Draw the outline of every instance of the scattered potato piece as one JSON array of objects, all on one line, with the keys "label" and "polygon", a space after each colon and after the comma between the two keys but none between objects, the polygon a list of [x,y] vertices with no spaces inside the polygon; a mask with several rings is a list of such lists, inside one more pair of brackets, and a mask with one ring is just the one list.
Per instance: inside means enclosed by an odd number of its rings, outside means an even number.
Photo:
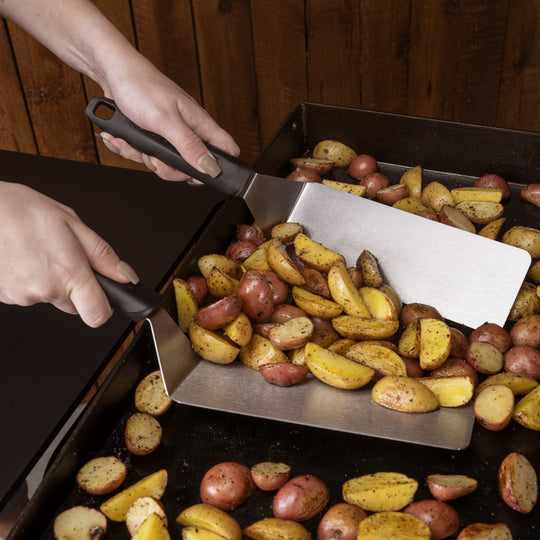
[{"label": "scattered potato piece", "polygon": [[82,489],[89,493],[96,495],[103,495],[112,492],[122,484],[127,474],[127,469],[124,463],[114,456],[105,456],[92,459],[83,466],[78,472],[76,476],[76,482]]},{"label": "scattered potato piece", "polygon": [[242,531],[240,526],[236,519],[226,512],[216,507],[204,503],[200,503],[189,507],[182,511],[176,519],[179,524],[188,527],[194,527],[210,531],[228,540],[242,540]]},{"label": "scattered potato piece", "polygon": [[432,537],[429,526],[417,517],[401,512],[379,512],[369,516],[361,521],[359,525],[358,538],[364,540],[382,540],[398,538],[401,540],[430,540]]},{"label": "scattered potato piece", "polygon": [[171,406],[173,402],[166,393],[160,369],[147,374],[137,386],[135,390],[135,406],[138,411],[149,414],[153,416],[159,416],[165,413]]},{"label": "scattered potato piece", "polygon": [[155,451],[161,442],[162,434],[162,429],[160,423],[151,415],[144,413],[135,413],[129,417],[126,424],[125,431],[125,440],[126,446],[131,453],[138,455],[147,455]]},{"label": "scattered potato piece", "polygon": [[81,540],[100,540],[105,535],[107,527],[107,520],[104,514],[95,509],[84,506],[75,506],[61,513],[55,518],[53,527],[56,540],[70,540],[74,539]]},{"label": "scattered potato piece", "polygon": [[408,187],[409,196],[414,197],[420,199],[422,191],[422,176],[423,172],[422,167],[418,165],[406,171],[401,177],[399,183],[407,185]]},{"label": "scattered potato piece", "polygon": [[515,406],[513,416],[514,420],[529,429],[540,431],[540,386],[539,386],[524,396]]},{"label": "scattered potato piece", "polygon": [[279,489],[289,479],[291,471],[291,467],[287,464],[275,462],[262,462],[256,464],[251,467],[251,474],[256,486],[263,491],[271,491]]},{"label": "scattered potato piece", "polygon": [[158,514],[152,512],[140,526],[135,534],[132,538],[132,540],[170,540],[170,536],[168,532],[166,524]]},{"label": "scattered potato piece", "polygon": [[476,187],[460,187],[452,189],[451,191],[456,205],[464,201],[488,201],[500,203],[502,199],[502,189],[487,187]]},{"label": "scattered potato piece", "polygon": [[521,513],[527,514],[532,511],[538,499],[538,485],[537,474],[533,466],[525,456],[516,452],[512,452],[506,456],[500,466],[498,474],[499,484],[499,491],[505,503],[513,509]]},{"label": "scattered potato piece", "polygon": [[478,235],[494,240],[496,240],[498,237],[506,220],[505,216],[494,220],[485,225],[479,230]]},{"label": "scattered potato piece", "polygon": [[390,409],[403,412],[416,413],[425,413],[434,411],[440,407],[437,397],[428,387],[417,380],[408,377],[392,376],[385,376],[375,383],[372,389],[371,396],[376,403]]},{"label": "scattered potato piece", "polygon": [[361,197],[364,197],[366,193],[366,187],[362,185],[354,184],[349,183],[323,179],[322,183],[327,186],[331,188],[346,192],[347,193]]},{"label": "scattered potato piece", "polygon": [[151,514],[157,514],[167,527],[167,518],[164,511],[162,503],[150,496],[145,496],[137,499],[131,504],[126,513],[126,526],[131,536],[134,536],[140,527]]},{"label": "scattered potato piece", "polygon": [[276,518],[265,518],[247,526],[244,530],[244,535],[255,540],[272,540],[283,539],[306,540],[310,540],[311,536],[307,529],[301,524],[294,521]]},{"label": "scattered potato piece", "polygon": [[179,278],[173,279],[173,285],[175,296],[177,311],[178,322],[179,326],[183,332],[187,332],[189,325],[193,319],[194,314],[198,311],[199,307],[196,299],[192,292],[190,285],[184,280]]},{"label": "scattered potato piece", "polygon": [[358,340],[376,340],[387,339],[394,335],[399,330],[399,321],[395,320],[383,320],[369,319],[346,315],[342,315],[333,318],[331,322],[336,331],[343,337]]},{"label": "scattered potato piece", "polygon": [[428,318],[420,320],[420,351],[419,360],[421,369],[433,370],[442,365],[448,357],[450,353],[452,344],[451,335],[449,328],[445,322],[437,319]]},{"label": "scattered potato piece", "polygon": [[429,490],[435,499],[443,501],[447,501],[454,500],[470,493],[476,489],[479,483],[476,480],[466,476],[457,474],[453,475],[441,474],[432,474],[427,477],[427,485]]},{"label": "scattered potato piece", "polygon": [[425,385],[436,395],[441,407],[459,407],[465,405],[472,399],[474,392],[474,384],[470,376],[450,376],[446,377],[442,376],[440,377],[425,377],[418,379],[421,383]]},{"label": "scattered potato piece", "polygon": [[343,256],[315,241],[303,233],[296,234],[294,241],[294,246],[296,254],[300,260],[316,269],[327,273],[333,265],[340,261],[345,262],[344,257]]},{"label": "scattered potato piece", "polygon": [[407,373],[405,365],[403,361],[399,355],[386,346],[372,343],[360,342],[347,349],[345,356],[355,361],[374,369],[380,375],[394,375],[406,377]]},{"label": "scattered potato piece", "polygon": [[367,250],[363,250],[357,260],[356,266],[362,273],[364,285],[370,287],[380,287],[383,283],[383,277],[379,267],[378,260],[372,253]]},{"label": "scattered potato piece", "polygon": [[503,523],[490,524],[480,523],[475,523],[469,525],[462,530],[456,540],[512,540],[513,537],[508,527]]},{"label": "scattered potato piece", "polygon": [[500,384],[494,384],[485,387],[479,392],[475,400],[474,409],[476,418],[479,423],[487,429],[494,431],[499,431],[505,428],[511,420],[514,408],[514,395],[511,389],[507,386]]}]

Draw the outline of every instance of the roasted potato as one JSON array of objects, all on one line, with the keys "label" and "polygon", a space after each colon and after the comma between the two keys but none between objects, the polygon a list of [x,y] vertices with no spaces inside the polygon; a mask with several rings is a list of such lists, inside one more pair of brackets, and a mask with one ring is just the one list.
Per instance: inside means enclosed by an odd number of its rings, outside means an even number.
[{"label": "roasted potato", "polygon": [[456,209],[460,211],[473,223],[479,225],[486,225],[500,218],[504,211],[504,206],[500,203],[489,201],[462,201],[456,205]]},{"label": "roasted potato", "polygon": [[384,283],[384,279],[379,266],[377,258],[368,250],[363,250],[356,261],[356,267],[361,271],[363,279],[363,285],[371,287],[379,287]]},{"label": "roasted potato", "polygon": [[281,363],[288,362],[286,354],[274,346],[269,339],[255,333],[254,333],[249,343],[241,348],[239,357],[242,363],[248,367],[257,370],[259,370],[262,365],[273,363]]},{"label": "roasted potato", "polygon": [[237,345],[241,347],[248,344],[251,339],[253,331],[253,327],[248,317],[242,312],[222,329],[226,336]]},{"label": "roasted potato", "polygon": [[512,341],[511,334],[504,328],[498,324],[486,322],[481,325],[472,331],[469,337],[469,342],[471,343],[477,341],[488,342],[495,346],[501,353],[505,353],[512,345]]},{"label": "roasted potato", "polygon": [[267,259],[271,268],[279,277],[283,281],[292,285],[303,285],[305,282],[304,278],[289,255],[285,246],[279,239],[273,238],[270,242],[267,251]]},{"label": "roasted potato", "polygon": [[76,476],[76,482],[83,490],[91,494],[98,495],[108,494],[118,488],[125,480],[127,473],[127,469],[124,463],[119,459],[113,456],[105,456],[92,459],[79,469]]},{"label": "roasted potato", "polygon": [[269,282],[263,271],[253,269],[249,269],[243,276],[238,284],[237,293],[240,299],[241,308],[251,321],[257,323],[263,323],[269,321],[274,310],[273,292]]},{"label": "roasted potato", "polygon": [[474,404],[474,409],[476,420],[484,427],[492,431],[499,431],[505,428],[509,424],[513,414],[514,406],[514,395],[512,391],[508,386],[500,384],[494,384],[482,388],[476,397]]},{"label": "roasted potato", "polygon": [[509,372],[527,375],[535,379],[540,379],[540,350],[526,345],[517,345],[510,348],[504,355],[504,369]]},{"label": "roasted potato", "polygon": [[336,504],[329,508],[320,521],[317,530],[317,540],[334,540],[338,538],[341,540],[357,540],[359,523],[367,516],[366,512],[358,506],[343,502]]},{"label": "roasted potato", "polygon": [[292,287],[292,296],[296,305],[306,313],[311,316],[330,320],[340,315],[343,310],[343,306],[333,301],[296,286]]},{"label": "roasted potato", "polygon": [[425,499],[413,503],[406,507],[403,512],[418,518],[428,525],[432,534],[432,540],[441,540],[456,535],[459,530],[461,524],[459,516],[457,512],[453,507],[446,503],[441,501],[430,499]]},{"label": "roasted potato", "polygon": [[272,328],[269,333],[269,340],[274,346],[281,350],[292,350],[304,346],[312,337],[314,330],[314,325],[310,318],[306,317],[298,317],[289,320]]},{"label": "roasted potato", "polygon": [[[341,260],[331,267],[328,273],[328,287],[333,300],[342,307],[343,311],[349,315],[366,318],[371,318],[368,308],[362,298],[359,289],[355,286],[345,265]],[[332,316],[340,315],[338,313]]]},{"label": "roasted potato", "polygon": [[417,380],[429,388],[436,396],[439,402],[441,407],[458,407],[466,404],[471,400],[474,394],[474,383],[469,376],[441,376],[437,377],[424,377]]},{"label": "roasted potato", "polygon": [[407,327],[413,320],[418,319],[430,318],[434,319],[443,320],[443,318],[435,307],[426,304],[414,302],[404,305],[401,311],[400,317],[400,321],[403,327]]},{"label": "roasted potato", "polygon": [[202,502],[226,511],[235,509],[242,504],[252,495],[256,488],[250,472],[250,468],[242,464],[234,462],[222,462],[211,467],[203,476],[200,487],[200,496]]},{"label": "roasted potato", "polygon": [[287,175],[285,179],[306,183],[321,183],[322,179],[321,175],[316,171],[312,169],[300,168],[296,168]]},{"label": "roasted potato", "polygon": [[200,326],[208,330],[216,330],[222,328],[238,317],[241,312],[242,307],[239,295],[235,293],[229,296],[224,297],[219,300],[201,308],[193,315],[193,320]]},{"label": "roasted potato", "polygon": [[325,175],[329,173],[334,167],[334,161],[329,159],[320,158],[298,157],[290,159],[291,164],[296,168],[304,169],[308,169],[316,171],[320,176]]},{"label": "roasted potato", "polygon": [[287,464],[276,462],[262,462],[256,464],[251,467],[251,475],[256,486],[263,491],[273,491],[278,489],[284,485],[289,479],[291,471],[291,467]]},{"label": "roasted potato", "polygon": [[426,318],[420,320],[420,350],[419,359],[420,367],[425,370],[432,370],[441,366],[446,360],[450,354],[452,343],[450,330],[447,324],[439,319]]},{"label": "roasted potato", "polygon": [[271,518],[265,518],[246,527],[243,531],[244,535],[255,540],[275,540],[279,538],[287,538],[297,540],[311,540],[310,532],[301,524],[297,522],[285,519]]},{"label": "roasted potato", "polygon": [[356,179],[361,179],[370,174],[377,172],[378,167],[376,159],[372,156],[365,154],[361,154],[356,156],[355,156],[349,166],[348,173],[350,176]]},{"label": "roasted potato", "polygon": [[134,536],[142,525],[150,515],[154,514],[158,516],[167,528],[167,517],[164,510],[163,504],[159,501],[149,496],[145,496],[137,499],[130,505],[126,514],[126,526],[131,536]]},{"label": "roasted potato", "polygon": [[540,183],[533,183],[535,184],[530,184],[524,187],[520,192],[520,196],[523,200],[533,204],[540,207]]},{"label": "roasted potato", "polygon": [[380,172],[375,172],[366,175],[360,180],[359,185],[366,187],[365,197],[370,198],[375,198],[377,194],[380,190],[389,186],[390,182],[387,176]]},{"label": "roasted potato", "polygon": [[426,479],[428,488],[434,498],[441,501],[450,501],[464,496],[472,492],[477,488],[478,484],[477,480],[460,474],[429,474]]},{"label": "roasted potato", "polygon": [[199,258],[197,262],[201,274],[207,279],[210,272],[214,267],[220,270],[223,274],[227,274],[235,279],[240,279],[242,272],[241,266],[223,255],[217,254],[208,254]]},{"label": "roasted potato", "polygon": [[[192,291],[191,287],[188,282],[179,278],[173,280],[173,285],[175,296],[177,311],[177,318],[180,328],[183,332],[187,332],[189,325],[193,319],[193,317],[199,308],[199,304]],[[200,276],[204,282],[206,287],[206,279]]]},{"label": "roasted potato", "polygon": [[353,149],[341,142],[333,139],[327,139],[321,141],[315,145],[311,156],[316,159],[326,159],[334,162],[335,166],[340,167],[348,167],[357,155]]},{"label": "roasted potato", "polygon": [[157,417],[165,413],[171,406],[173,402],[166,392],[162,375],[160,370],[155,370],[147,375],[140,381],[135,390],[134,403],[136,409],[140,412],[146,413]]},{"label": "roasted potato", "polygon": [[214,363],[225,364],[231,363],[239,354],[240,348],[233,345],[213,331],[207,330],[192,321],[189,328],[189,337],[193,348],[196,353],[203,358]]},{"label": "roasted potato", "polygon": [[366,186],[362,185],[325,179],[323,179],[322,184],[328,187],[349,193],[356,196],[363,197],[366,195]]},{"label": "roasted potato", "polygon": [[273,226],[270,233],[271,238],[277,238],[285,245],[293,244],[295,236],[303,231],[302,227],[299,223],[291,222],[282,222],[284,223],[279,223]]},{"label": "roasted potato", "polygon": [[207,271],[206,278],[207,287],[210,295],[216,298],[223,298],[227,296],[235,294],[236,290],[237,290],[239,281],[216,266],[214,266]]},{"label": "roasted potato", "polygon": [[369,319],[347,315],[341,315],[333,318],[331,322],[336,331],[343,337],[358,340],[383,340],[391,337],[399,330],[399,321],[395,320],[383,320]]},{"label": "roasted potato", "polygon": [[482,523],[475,523],[467,526],[461,531],[456,540],[512,540],[513,537],[509,528],[503,523],[488,524]]},{"label": "roasted potato", "polygon": [[442,377],[465,376],[470,378],[475,387],[478,383],[478,375],[474,368],[464,359],[453,357],[449,357],[442,365],[429,373],[429,377]]},{"label": "roasted potato", "polygon": [[454,206],[455,204],[452,194],[446,186],[437,181],[433,181],[426,185],[422,190],[421,199],[422,203],[433,210],[438,213],[442,206],[447,205]]},{"label": "roasted potato", "polygon": [[496,240],[498,237],[506,220],[505,216],[494,220],[490,222],[485,225],[478,231],[478,235],[494,240]]},{"label": "roasted potato", "polygon": [[523,283],[520,289],[508,316],[508,320],[512,321],[516,321],[526,316],[540,313],[540,297],[537,292],[537,287],[529,282],[523,282]]},{"label": "roasted potato", "polygon": [[404,184],[395,184],[382,188],[377,191],[375,196],[378,201],[384,204],[392,206],[400,200],[408,196],[409,193],[408,186]]},{"label": "roasted potato", "polygon": [[97,510],[86,506],[78,505],[62,512],[55,518],[53,527],[54,535],[57,540],[68,540],[72,539],[89,540],[99,540],[104,537],[107,529],[107,520],[104,514]]},{"label": "roasted potato", "polygon": [[504,233],[502,237],[502,242],[525,250],[530,254],[532,258],[540,258],[540,230],[531,227],[519,226],[514,226]]},{"label": "roasted potato", "polygon": [[242,262],[254,253],[257,249],[257,245],[252,242],[244,240],[238,240],[231,243],[227,248],[224,254],[230,259],[235,262]]},{"label": "roasted potato", "polygon": [[533,315],[528,315],[517,320],[510,331],[510,337],[513,345],[527,345],[536,348],[540,348],[540,314],[531,314]]},{"label": "roasted potato", "polygon": [[330,497],[329,490],[323,481],[316,477],[311,475],[302,475],[290,479],[280,488],[274,497],[272,507],[274,517],[298,522],[309,520],[324,510],[324,508],[328,505]]},{"label": "roasted potato", "polygon": [[344,257],[343,256],[315,241],[303,233],[296,234],[294,241],[294,248],[297,257],[306,264],[323,272],[328,272],[332,266],[338,262],[345,262]]},{"label": "roasted potato", "polygon": [[439,408],[440,404],[436,396],[428,387],[418,380],[406,377],[394,376],[385,376],[375,383],[372,389],[371,396],[376,403],[384,407],[397,411],[413,413],[424,413],[431,412]]},{"label": "roasted potato", "polygon": [[257,246],[259,246],[264,243],[266,239],[263,233],[258,228],[248,224],[239,224],[236,230],[236,239],[239,241],[247,241],[253,243]]},{"label": "roasted potato", "polygon": [[392,206],[393,208],[408,212],[416,215],[427,210],[431,210],[422,203],[421,199],[417,197],[407,196],[395,202]]},{"label": "roasted potato", "polygon": [[298,384],[304,380],[309,371],[308,367],[305,365],[300,365],[290,362],[285,362],[281,363],[273,363],[261,365],[259,369],[265,380],[278,386],[286,387]]},{"label": "roasted potato", "polygon": [[125,431],[125,443],[127,448],[132,454],[139,455],[147,455],[155,451],[161,442],[162,434],[162,429],[159,421],[149,414],[137,412],[131,415],[126,422]]},{"label": "roasted potato", "polygon": [[510,188],[505,179],[496,174],[490,173],[482,176],[474,183],[473,187],[483,187],[500,189],[502,192],[502,201],[505,201],[509,199],[511,194]]},{"label": "roasted potato", "polygon": [[305,281],[303,288],[313,293],[327,298],[331,297],[330,291],[327,279],[323,273],[313,268],[306,267],[300,270],[300,271]]},{"label": "roasted potato", "polygon": [[521,513],[527,514],[532,511],[538,499],[538,485],[537,474],[534,468],[528,459],[522,454],[516,452],[512,452],[506,456],[499,467],[498,476],[499,491],[505,503],[513,509]]},{"label": "roasted potato", "polygon": [[389,348],[382,345],[371,343],[360,342],[348,348],[344,355],[359,363],[367,366],[373,369],[380,376],[390,375],[407,376],[406,366],[400,356]]},{"label": "roasted potato", "polygon": [[188,507],[182,511],[176,519],[177,523],[185,527],[195,527],[218,534],[219,536],[228,540],[242,540],[242,531],[238,522],[228,513],[214,506],[202,503]]},{"label": "roasted potato", "polygon": [[402,512],[379,512],[370,515],[359,523],[358,538],[364,540],[382,540],[398,538],[401,540],[428,540],[432,538],[430,529],[423,521],[412,515],[406,514]]},{"label": "roasted potato", "polygon": [[490,375],[500,372],[504,365],[504,356],[498,348],[490,343],[481,341],[475,341],[470,344],[468,351],[466,360],[476,371],[483,374]]},{"label": "roasted potato", "polygon": [[464,201],[477,201],[494,202],[499,203],[502,199],[502,189],[493,187],[475,186],[469,187],[460,187],[452,189],[451,191],[456,205]]},{"label": "roasted potato", "polygon": [[399,183],[407,185],[408,189],[409,196],[419,199],[421,198],[422,188],[422,177],[423,171],[421,166],[416,166],[406,171],[401,177]]},{"label": "roasted potato", "polygon": [[529,393],[539,385],[538,381],[528,376],[516,373],[508,372],[505,371],[486,378],[482,383],[480,383],[476,389],[476,394],[486,387],[495,384],[502,384],[509,387],[515,395],[521,395]]},{"label": "roasted potato", "polygon": [[514,420],[529,429],[540,431],[540,387],[537,387],[521,398],[514,408],[513,416]]}]

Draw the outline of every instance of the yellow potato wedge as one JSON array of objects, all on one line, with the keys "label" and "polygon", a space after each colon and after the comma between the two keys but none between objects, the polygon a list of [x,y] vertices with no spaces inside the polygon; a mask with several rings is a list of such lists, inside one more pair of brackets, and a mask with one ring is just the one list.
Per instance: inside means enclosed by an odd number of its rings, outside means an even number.
[{"label": "yellow potato wedge", "polygon": [[[164,527],[157,527],[157,531],[161,532],[164,528],[166,529],[168,523],[166,515],[161,502],[152,497],[146,496],[137,498],[130,506],[126,514],[126,526],[131,536],[134,536],[150,515],[155,514],[160,518],[163,523]],[[150,529],[155,527],[147,524],[146,527]],[[145,538],[152,539],[151,535]],[[156,525],[160,525],[156,521]]]},{"label": "yellow potato wedge", "polygon": [[513,538],[511,531],[505,523],[473,523],[462,529],[458,537],[458,540],[512,540]]},{"label": "yellow potato wedge", "polygon": [[415,319],[405,328],[400,337],[398,343],[398,350],[399,354],[407,358],[417,359],[420,355],[420,319]]},{"label": "yellow potato wedge", "polygon": [[223,298],[235,294],[238,288],[239,280],[225,273],[217,267],[213,267],[208,271],[206,279],[209,293],[216,298]]},{"label": "yellow potato wedge", "polygon": [[379,288],[365,286],[359,289],[359,293],[370,314],[371,318],[381,320],[396,320],[399,318],[393,302],[389,296]]},{"label": "yellow potato wedge", "polygon": [[540,383],[531,377],[523,374],[510,372],[502,372],[490,376],[480,383],[476,389],[475,394],[477,394],[485,388],[485,387],[496,384],[501,384],[509,387],[515,395],[523,395],[528,393],[538,387]]},{"label": "yellow potato wedge", "polygon": [[353,149],[337,140],[331,139],[325,139],[316,144],[312,153],[312,157],[316,159],[324,159],[333,161],[336,167],[345,167],[349,165],[356,156],[357,154]]},{"label": "yellow potato wedge", "polygon": [[351,184],[346,182],[342,182],[325,179],[323,179],[322,184],[335,189],[361,197],[364,197],[366,192],[366,187],[356,184]]},{"label": "yellow potato wedge", "polygon": [[343,337],[358,340],[374,340],[387,339],[395,334],[399,328],[399,321],[395,320],[381,320],[360,318],[348,315],[342,315],[332,319],[332,324],[336,331]]},{"label": "yellow potato wedge", "polygon": [[265,518],[244,528],[244,535],[255,540],[310,540],[311,536],[305,527],[298,522],[276,518]]},{"label": "yellow potato wedge", "polygon": [[356,344],[357,342],[356,340],[345,338],[341,338],[328,346],[327,349],[342,355],[345,355],[345,353],[351,346]]},{"label": "yellow potato wedge", "polygon": [[449,356],[452,346],[451,333],[449,328],[445,322],[437,319],[429,318],[420,320],[420,351],[419,360],[421,369],[432,370],[441,366]]},{"label": "yellow potato wedge", "polygon": [[421,199],[422,187],[422,179],[423,171],[421,166],[416,166],[404,172],[404,174],[401,177],[399,183],[407,185],[408,189],[409,196],[417,199]]},{"label": "yellow potato wedge", "polygon": [[331,267],[328,273],[328,286],[333,300],[343,307],[343,311],[349,315],[366,318],[370,318],[371,316],[367,306],[362,299],[359,291],[354,284],[348,271],[344,263],[341,261]]},{"label": "yellow potato wedge", "polygon": [[478,235],[494,240],[496,240],[498,237],[506,220],[506,217],[501,217],[495,220],[488,223],[478,231]]},{"label": "yellow potato wedge", "polygon": [[100,509],[110,520],[119,522],[125,520],[127,511],[134,500],[140,497],[149,496],[159,500],[162,496],[167,485],[168,475],[166,470],[162,469],[145,477],[139,481],[111,497],[101,504]]},{"label": "yellow potato wedge", "polygon": [[430,528],[425,522],[414,516],[401,512],[378,512],[365,518],[359,523],[358,538],[362,540],[386,540],[390,539],[409,540],[430,540],[432,537]]},{"label": "yellow potato wedge", "polygon": [[236,279],[240,279],[242,272],[242,266],[223,255],[217,254],[209,254],[199,258],[197,262],[199,270],[206,279],[210,270],[214,267],[218,268],[223,273],[231,276]]},{"label": "yellow potato wedge", "polygon": [[170,536],[168,532],[166,523],[155,513],[151,513],[138,529],[134,536],[132,536],[132,540],[170,540]]},{"label": "yellow potato wedge", "polygon": [[455,206],[459,210],[473,223],[481,225],[486,225],[500,218],[504,211],[504,206],[500,203],[489,201],[463,201]]},{"label": "yellow potato wedge", "polygon": [[525,427],[532,430],[540,431],[540,386],[539,386],[524,396],[515,406],[513,414],[513,419]]},{"label": "yellow potato wedge", "polygon": [[371,287],[380,287],[383,283],[383,277],[376,257],[368,250],[363,250],[358,258],[356,262],[356,267],[361,271],[364,285]]},{"label": "yellow potato wedge", "polygon": [[387,375],[406,376],[407,372],[404,362],[398,354],[387,347],[383,345],[360,342],[348,348],[345,354],[346,357],[374,369],[378,373],[382,375]]},{"label": "yellow potato wedge", "polygon": [[328,272],[333,265],[340,261],[345,263],[345,260],[343,256],[315,241],[303,233],[299,233],[295,238],[294,243],[295,252],[300,260],[318,270],[324,272]]},{"label": "yellow potato wedge", "polygon": [[398,294],[393,288],[388,285],[384,283],[378,287],[382,292],[386,294],[393,304],[398,317],[400,316],[402,308],[402,302]]},{"label": "yellow potato wedge", "polygon": [[305,281],[304,277],[288,255],[285,245],[278,238],[273,238],[270,242],[266,253],[268,262],[272,270],[284,281],[292,285],[303,285]]},{"label": "yellow potato wedge", "polygon": [[242,540],[242,531],[238,521],[226,512],[216,507],[204,503],[200,503],[189,507],[182,511],[176,519],[177,523],[186,527],[194,527],[210,531],[228,540]]},{"label": "yellow potato wedge", "polygon": [[519,226],[514,226],[504,233],[502,237],[502,242],[528,251],[532,258],[540,258],[540,230],[531,227]]},{"label": "yellow potato wedge", "polygon": [[431,390],[436,395],[441,407],[458,407],[466,404],[471,400],[474,394],[474,384],[470,376],[449,376],[447,377],[425,377],[417,379]]},{"label": "yellow potato wedge", "polygon": [[413,501],[414,496],[418,488],[418,482],[414,479],[408,477],[402,473],[390,472],[378,472],[353,478],[345,482],[342,487],[343,497],[346,502],[358,506],[364,510],[370,512],[389,512],[401,510]]},{"label": "yellow potato wedge", "polygon": [[332,319],[342,313],[343,307],[339,304],[333,301],[311,292],[296,286],[293,286],[292,291],[292,296],[295,304],[309,315],[325,319]]},{"label": "yellow potato wedge", "polygon": [[251,323],[248,317],[242,312],[236,318],[223,328],[224,333],[226,334],[228,338],[241,347],[248,344],[251,339],[253,331]]},{"label": "yellow potato wedge", "polygon": [[301,224],[293,222],[284,222],[276,224],[272,227],[271,232],[271,238],[276,238],[280,240],[283,244],[287,245],[291,244],[298,233],[302,232],[302,228]]},{"label": "yellow potato wedge", "polygon": [[271,268],[268,262],[267,255],[267,251],[270,241],[268,241],[258,246],[258,247],[253,253],[244,260],[242,264],[245,270],[254,269],[267,271],[271,271]]},{"label": "yellow potato wedge", "polygon": [[364,386],[371,381],[375,373],[373,369],[357,363],[339,354],[323,348],[313,343],[308,343],[305,348],[305,358],[306,364],[313,375],[322,381],[334,387],[345,389],[355,389]]},{"label": "yellow potato wedge", "polygon": [[409,377],[389,376],[385,376],[375,383],[371,393],[372,400],[382,406],[396,411],[414,413],[427,413],[438,409],[440,405],[437,396],[426,386],[417,380]]},{"label": "yellow potato wedge", "polygon": [[249,343],[240,349],[240,359],[243,364],[258,371],[262,365],[274,363],[288,362],[287,354],[275,347],[269,340],[258,334],[254,333]]},{"label": "yellow potato wedge", "polygon": [[422,203],[433,210],[438,213],[442,206],[447,205],[454,206],[455,204],[453,196],[449,189],[444,185],[436,181],[432,181],[423,188],[421,198]]},{"label": "yellow potato wedge", "polygon": [[200,356],[206,360],[220,364],[228,364],[235,360],[241,350],[224,339],[214,332],[206,329],[192,321],[189,328],[189,337],[194,351]]},{"label": "yellow potato wedge", "polygon": [[537,293],[538,287],[528,282],[524,281],[517,295],[508,317],[509,321],[516,321],[526,316],[540,313],[540,295]]},{"label": "yellow potato wedge", "polygon": [[224,540],[224,537],[210,530],[192,526],[182,527],[182,540]]},{"label": "yellow potato wedge", "polygon": [[401,210],[406,211],[413,214],[416,214],[421,211],[428,210],[428,207],[422,203],[421,199],[413,196],[408,196],[394,203],[391,207]]},{"label": "yellow potato wedge", "polygon": [[498,203],[500,203],[502,199],[502,189],[485,187],[459,187],[451,190],[451,193],[454,199],[456,205],[464,201],[488,201]]},{"label": "yellow potato wedge", "polygon": [[173,279],[173,287],[175,296],[177,311],[177,318],[180,329],[185,333],[188,330],[189,326],[193,319],[194,314],[198,311],[199,307],[189,285],[185,280],[179,278]]}]

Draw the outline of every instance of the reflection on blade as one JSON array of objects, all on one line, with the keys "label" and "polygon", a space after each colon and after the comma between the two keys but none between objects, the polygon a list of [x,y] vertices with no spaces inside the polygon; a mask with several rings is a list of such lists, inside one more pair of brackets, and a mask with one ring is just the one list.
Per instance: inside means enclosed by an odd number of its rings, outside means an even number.
[{"label": "reflection on blade", "polygon": [[150,325],[155,345],[159,363],[168,395],[171,395],[173,392],[194,368],[199,364],[199,358],[192,349],[190,341],[164,309],[158,308],[147,320]]}]

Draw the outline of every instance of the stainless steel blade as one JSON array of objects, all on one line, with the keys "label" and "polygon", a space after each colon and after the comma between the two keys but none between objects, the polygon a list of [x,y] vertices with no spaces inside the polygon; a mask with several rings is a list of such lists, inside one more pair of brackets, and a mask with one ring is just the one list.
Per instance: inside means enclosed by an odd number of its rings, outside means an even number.
[{"label": "stainless steel blade", "polygon": [[190,341],[166,311],[162,308],[158,308],[146,319],[150,325],[160,368],[163,376],[166,390],[169,396],[179,387],[182,382],[200,363],[200,359],[193,350]]},{"label": "stainless steel blade", "polygon": [[[378,259],[387,283],[396,290],[404,303],[419,302],[435,306],[446,319],[474,328],[487,321],[504,325],[523,280],[531,264],[531,257],[526,251],[405,212],[368,199],[357,197],[320,184],[302,184],[288,213],[280,219],[301,223],[311,238],[344,255],[349,265],[354,265],[359,254],[365,249],[371,251]],[[258,196],[264,189],[267,194],[268,214],[274,217],[284,208],[280,201],[270,200],[275,178],[256,175],[246,201],[259,207],[265,199]]]}]

